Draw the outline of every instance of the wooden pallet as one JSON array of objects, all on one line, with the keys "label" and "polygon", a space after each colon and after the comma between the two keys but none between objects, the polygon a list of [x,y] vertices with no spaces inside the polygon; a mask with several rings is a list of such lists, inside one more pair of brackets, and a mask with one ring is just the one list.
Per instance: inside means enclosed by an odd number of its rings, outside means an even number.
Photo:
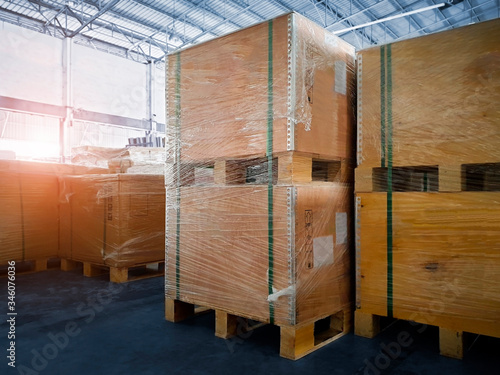
[{"label": "wooden pallet", "polygon": [[66,271],[77,269],[81,263],[83,266],[83,275],[87,277],[91,277],[109,274],[111,282],[120,283],[154,277],[160,276],[164,276],[164,262],[156,262],[146,263],[125,267],[114,267],[106,265],[98,264],[82,261],[61,259],[61,270]]},{"label": "wooden pallet", "polygon": [[[273,184],[286,184],[320,182],[335,182],[350,183],[353,179],[353,171],[352,162],[346,158],[326,159],[318,155],[294,152],[284,152],[273,156],[272,164],[273,172]],[[197,185],[214,185],[268,184],[268,161],[267,157],[262,156],[246,159],[220,159],[208,161],[201,163],[183,163],[181,167],[181,179],[180,184],[184,186]]]},{"label": "wooden pallet", "polygon": [[[348,309],[328,316],[319,318],[314,321],[292,326],[280,326],[281,335],[280,344],[280,356],[288,359],[297,360],[334,341],[348,333],[351,328],[351,313]],[[210,309],[215,310],[216,321],[215,322],[215,335],[220,338],[227,339],[238,335],[242,329],[246,332],[256,329],[268,323],[266,322],[255,322],[252,317],[243,317],[234,312],[230,312],[208,307]],[[196,305],[177,300],[165,298],[165,317],[167,321],[174,322],[179,322],[196,315],[207,310],[207,307],[201,310],[197,310]],[[245,322],[244,327],[239,327],[242,320]]]},{"label": "wooden pallet", "polygon": [[[422,166],[392,167],[392,185],[393,191],[414,191],[418,192],[431,191],[448,192],[471,191],[500,191],[500,163],[485,163],[483,164],[431,165]],[[386,192],[388,189],[387,183],[388,179],[388,168],[356,168],[355,173],[355,189],[356,193],[367,192]]]},{"label": "wooden pallet", "polygon": [[[59,269],[60,262],[58,258],[41,258],[33,260],[16,261],[16,275],[21,274],[25,274],[44,271],[51,269]],[[8,276],[8,264],[4,264],[0,266],[0,276]]]},{"label": "wooden pallet", "polygon": [[[439,327],[439,346],[441,355],[457,359],[462,359],[464,354],[465,340],[467,332],[460,330],[456,330],[443,327]],[[381,319],[384,317],[359,311],[355,311],[354,333],[358,336],[369,338],[375,337],[382,330]]]}]

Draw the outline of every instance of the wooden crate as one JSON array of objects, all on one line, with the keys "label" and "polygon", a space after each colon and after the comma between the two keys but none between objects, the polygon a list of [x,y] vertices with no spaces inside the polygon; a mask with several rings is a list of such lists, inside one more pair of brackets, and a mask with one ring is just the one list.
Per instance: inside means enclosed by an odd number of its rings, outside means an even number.
[{"label": "wooden crate", "polygon": [[63,187],[61,207],[63,220],[66,224],[61,232],[61,258],[117,268],[126,268],[143,264],[164,261],[165,196],[164,177],[152,175],[110,174],[103,175],[68,176],[61,179]]},{"label": "wooden crate", "polygon": [[[349,189],[339,184],[312,184],[293,186],[274,186],[270,188],[266,185],[180,187],[180,204],[178,214],[173,206],[168,206],[168,223],[166,264],[166,297],[170,299],[208,307],[243,317],[287,327],[310,323],[339,312],[351,309],[350,284],[350,208]],[[272,207],[268,203],[268,195],[272,193]]]},{"label": "wooden crate", "polygon": [[500,37],[500,21],[499,19],[360,51],[357,56],[358,72],[358,165],[360,176],[371,172],[371,168],[388,167],[389,162],[395,167],[426,166],[459,166],[465,164],[500,162],[500,113],[497,106],[500,101],[500,54],[498,48]]},{"label": "wooden crate", "polygon": [[[272,135],[272,153],[294,151],[317,154],[323,157],[338,158],[350,158],[352,150],[351,138],[353,134],[354,48],[339,38],[303,17],[294,13],[188,48],[168,56],[167,69],[167,110],[169,139],[176,139],[181,146],[178,152],[183,162],[211,160],[219,158],[248,158],[265,156],[269,152],[267,135]],[[177,145],[172,142],[166,145],[172,157],[176,151]]]},{"label": "wooden crate", "polygon": [[[459,357],[463,332],[500,337],[500,192],[417,193],[409,192],[392,193],[388,200],[388,193],[362,193],[356,195],[356,324],[355,333],[365,336],[373,336],[377,331],[377,316],[387,316],[439,326],[444,336],[441,348],[442,354]],[[445,347],[452,340],[453,351]],[[392,206],[392,210],[388,211],[389,200]]]}]

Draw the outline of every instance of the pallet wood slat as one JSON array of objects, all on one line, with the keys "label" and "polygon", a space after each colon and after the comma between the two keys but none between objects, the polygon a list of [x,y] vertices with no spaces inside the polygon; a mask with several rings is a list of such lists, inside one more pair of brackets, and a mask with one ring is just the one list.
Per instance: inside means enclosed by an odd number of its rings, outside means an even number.
[{"label": "pallet wood slat", "polygon": [[84,276],[87,277],[95,277],[105,275],[109,275],[110,282],[119,283],[124,283],[129,281],[145,279],[146,278],[162,276],[164,275],[164,261],[142,264],[136,264],[129,266],[115,267],[98,263],[61,259],[61,270],[66,271],[70,271],[81,268]]}]

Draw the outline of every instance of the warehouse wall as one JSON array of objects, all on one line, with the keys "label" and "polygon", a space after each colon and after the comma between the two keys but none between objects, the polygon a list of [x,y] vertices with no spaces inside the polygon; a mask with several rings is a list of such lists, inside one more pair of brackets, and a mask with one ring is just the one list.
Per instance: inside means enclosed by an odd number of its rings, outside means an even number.
[{"label": "warehouse wall", "polygon": [[[148,66],[110,54],[79,45],[73,44],[70,62],[72,78],[72,103],[76,110],[83,110],[147,121],[149,117],[149,104],[148,95],[149,85]],[[26,100],[47,104],[61,106],[65,106],[64,72],[65,40],[59,39],[0,21],[0,92],[0,96]],[[165,123],[164,105],[155,105],[163,102],[164,94],[164,71],[155,67],[156,76],[161,77],[153,85],[155,92],[154,104],[157,123]]]},{"label": "warehouse wall", "polygon": [[149,119],[148,98],[148,72],[147,65],[139,63],[79,45],[73,45],[71,64],[74,104],[75,108],[82,108],[87,110],[138,119]]},{"label": "warehouse wall", "polygon": [[0,95],[55,105],[62,105],[63,97],[62,44],[62,40],[2,22],[0,26]]}]

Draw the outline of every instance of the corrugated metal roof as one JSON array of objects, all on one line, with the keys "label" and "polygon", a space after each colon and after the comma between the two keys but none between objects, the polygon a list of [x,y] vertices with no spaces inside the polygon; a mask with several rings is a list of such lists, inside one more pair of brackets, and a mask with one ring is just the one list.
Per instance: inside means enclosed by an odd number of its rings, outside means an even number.
[{"label": "corrugated metal roof", "polygon": [[[70,36],[80,28],[78,42],[90,44],[103,43],[108,49],[114,46],[121,50],[116,53],[146,60],[161,60],[166,53],[194,43],[199,43],[277,16],[293,10],[307,17],[334,32],[358,48],[436,32],[468,24],[500,17],[499,0],[195,0],[164,0],[160,1],[146,0],[107,0],[103,1],[87,0],[0,0],[0,19],[61,37]],[[345,29],[443,3],[447,5],[354,30],[339,32]]]}]

